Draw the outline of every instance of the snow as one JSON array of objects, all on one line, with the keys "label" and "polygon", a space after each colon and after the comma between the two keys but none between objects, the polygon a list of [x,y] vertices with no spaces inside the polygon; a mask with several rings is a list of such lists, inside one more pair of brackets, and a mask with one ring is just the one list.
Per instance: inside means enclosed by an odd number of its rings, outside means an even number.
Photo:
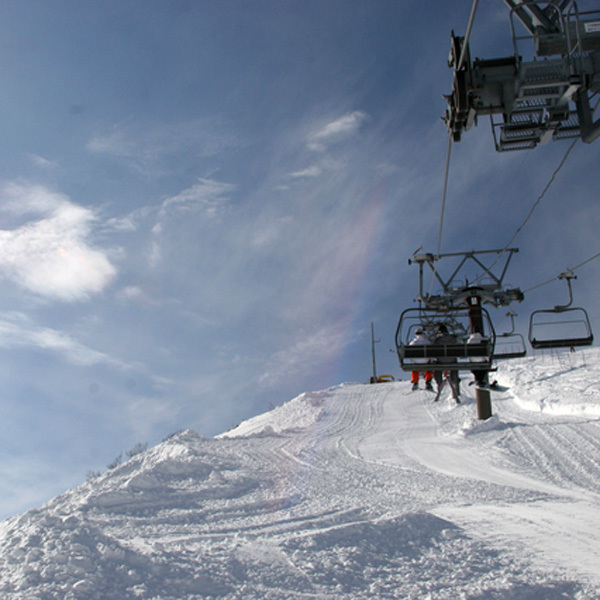
[{"label": "snow", "polygon": [[345,384],[323,391],[306,393],[213,439],[188,430],[178,434],[97,478],[63,494],[42,507],[0,523],[0,597],[4,600],[157,600],[314,598],[322,600],[371,598],[501,600],[600,599],[600,547],[597,540],[600,505],[600,348],[503,362],[496,375],[506,391],[492,392],[494,417],[486,421],[476,420],[475,391],[468,373],[463,373],[463,403],[456,405],[445,390],[437,404],[426,390],[411,392],[409,381],[373,385]]}]

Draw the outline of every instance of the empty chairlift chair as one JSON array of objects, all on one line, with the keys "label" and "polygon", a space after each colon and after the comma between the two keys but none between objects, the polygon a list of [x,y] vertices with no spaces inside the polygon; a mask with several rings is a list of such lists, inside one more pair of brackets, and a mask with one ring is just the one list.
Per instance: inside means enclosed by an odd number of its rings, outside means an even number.
[{"label": "empty chairlift chair", "polygon": [[510,331],[499,334],[496,337],[495,351],[493,357],[495,360],[520,358],[526,356],[527,351],[525,341],[523,335],[515,331],[514,317],[517,315],[513,310],[506,313],[511,318],[511,327]]},{"label": "empty chairlift chair", "polygon": [[588,314],[584,308],[571,306],[573,300],[571,282],[576,276],[570,271],[560,274],[557,278],[566,280],[569,293],[569,302],[564,305],[558,305],[551,309],[536,310],[531,314],[529,328],[529,341],[533,349],[545,349],[572,348],[593,345],[593,335]]}]

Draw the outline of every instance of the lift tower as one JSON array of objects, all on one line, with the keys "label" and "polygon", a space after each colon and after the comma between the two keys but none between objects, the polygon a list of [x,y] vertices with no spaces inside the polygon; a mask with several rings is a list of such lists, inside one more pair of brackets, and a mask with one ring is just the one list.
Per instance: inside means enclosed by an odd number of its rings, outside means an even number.
[{"label": "lift tower", "polygon": [[[524,299],[521,289],[505,287],[503,281],[512,257],[518,252],[518,248],[507,248],[499,250],[491,250],[438,254],[422,253],[413,255],[408,264],[419,265],[419,293],[416,299],[419,304],[419,308],[409,308],[401,314],[396,335],[396,344],[402,370],[470,370],[478,374],[476,396],[478,418],[484,420],[492,416],[488,372],[493,369],[495,338],[495,332],[485,304],[498,308]],[[434,343],[423,346],[410,346],[410,338],[416,327],[432,333],[438,323],[443,323],[457,341],[449,344]],[[431,275],[440,287],[439,293],[425,292],[425,267],[429,268]],[[439,262],[444,259],[447,264],[452,259],[455,263],[454,270],[444,277],[440,273]],[[460,277],[469,269],[477,274],[471,281]],[[473,334],[481,334],[480,342],[470,343]],[[494,258],[492,265],[486,265],[485,258]]]}]

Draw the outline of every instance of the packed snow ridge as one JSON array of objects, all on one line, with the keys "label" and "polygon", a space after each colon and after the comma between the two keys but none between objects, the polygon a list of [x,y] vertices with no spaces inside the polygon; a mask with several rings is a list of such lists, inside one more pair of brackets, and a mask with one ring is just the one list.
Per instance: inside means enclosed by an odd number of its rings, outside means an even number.
[{"label": "packed snow ridge", "polygon": [[374,385],[346,384],[323,391],[306,393],[213,439],[187,430],[37,509],[0,523],[0,597],[4,600],[157,600],[313,598],[323,600],[369,598],[503,600],[600,599],[600,547],[597,536],[600,513],[600,349],[582,351],[502,363],[496,377],[509,389],[492,393],[494,416],[485,422],[476,420],[475,391],[469,373],[462,373],[463,403],[457,406],[445,391],[437,404],[426,390],[411,392],[407,381]]}]

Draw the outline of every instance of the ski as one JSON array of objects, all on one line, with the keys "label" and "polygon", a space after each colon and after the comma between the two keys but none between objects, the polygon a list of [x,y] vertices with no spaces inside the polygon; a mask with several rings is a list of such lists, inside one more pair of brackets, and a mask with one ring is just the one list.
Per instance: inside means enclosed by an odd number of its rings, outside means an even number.
[{"label": "ski", "polygon": [[439,401],[443,387],[447,382],[450,388],[452,396],[456,403],[461,403],[459,396],[460,395],[458,385],[456,387],[450,377],[444,376],[442,383],[439,387],[434,398],[434,402]]},{"label": "ski", "polygon": [[458,382],[456,386],[451,378],[447,378],[448,383],[452,391],[452,393],[453,399],[457,402],[455,403],[459,403],[461,402],[459,397],[460,393],[458,387]]}]

